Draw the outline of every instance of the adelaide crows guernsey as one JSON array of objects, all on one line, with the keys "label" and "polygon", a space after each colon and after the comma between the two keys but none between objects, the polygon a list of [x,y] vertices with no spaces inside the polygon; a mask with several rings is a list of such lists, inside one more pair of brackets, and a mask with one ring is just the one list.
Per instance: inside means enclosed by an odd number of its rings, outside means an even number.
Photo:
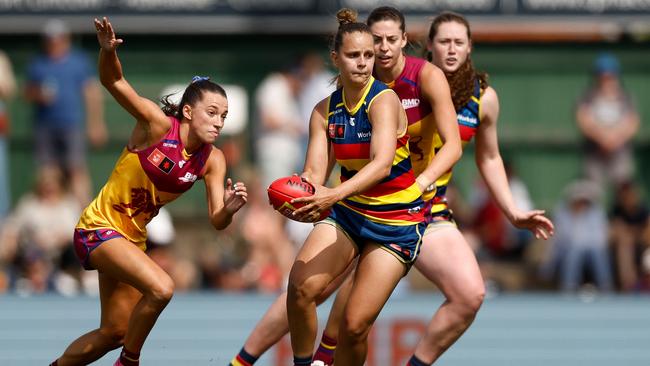
[{"label": "adelaide crows guernsey", "polygon": [[135,151],[125,148],[117,162],[109,179],[93,202],[82,213],[77,228],[89,230],[110,228],[119,232],[127,239],[144,249],[146,238],[146,224],[157,214],[160,207],[173,200],[192,187],[195,181],[203,177],[205,164],[213,148],[212,144],[205,144],[190,156],[186,151],[179,135],[180,123],[177,119],[170,117],[172,123],[170,129],[161,141],[141,151]]},{"label": "adelaide crows guernsey", "polygon": [[[423,202],[413,173],[408,144],[409,137],[406,132],[397,138],[395,146],[395,155],[389,175],[373,187],[357,195],[344,199],[336,204],[345,207],[373,222],[387,225],[400,226],[415,225],[423,220],[421,209]],[[337,162],[341,168],[341,183],[351,178],[370,161],[370,145],[372,133],[372,126],[367,113],[376,97],[384,92],[393,92],[384,84],[371,78],[360,101],[350,109],[345,103],[345,97],[342,87],[330,96],[329,102],[327,131]]]}]

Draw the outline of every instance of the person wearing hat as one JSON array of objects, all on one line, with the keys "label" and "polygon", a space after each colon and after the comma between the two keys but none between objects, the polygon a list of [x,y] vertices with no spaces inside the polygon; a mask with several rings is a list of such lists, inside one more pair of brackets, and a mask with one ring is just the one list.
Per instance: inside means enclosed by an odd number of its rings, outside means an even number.
[{"label": "person wearing hat", "polygon": [[541,267],[543,277],[550,278],[556,273],[559,280],[560,289],[566,292],[573,292],[580,289],[585,280],[583,276],[586,268],[595,283],[597,289],[607,292],[613,290],[612,272],[608,250],[608,238],[609,232],[606,212],[600,203],[602,192],[598,184],[590,180],[583,179],[572,182],[564,189],[563,199],[554,211],[555,238],[549,250],[548,260]]},{"label": "person wearing hat", "polygon": [[60,20],[54,19],[45,23],[42,32],[43,52],[32,59],[27,69],[27,83],[25,93],[26,99],[33,103],[34,121],[33,130],[35,157],[38,167],[45,165],[56,164],[61,167],[69,181],[73,192],[82,205],[88,204],[91,197],[91,185],[85,159],[87,139],[94,146],[102,146],[108,137],[103,117],[103,103],[101,90],[91,65],[86,56],[72,47],[70,33],[66,24]]},{"label": "person wearing hat", "polygon": [[585,158],[584,165],[586,177],[602,185],[606,183],[618,184],[631,178],[633,174],[633,161],[631,143],[632,139],[639,129],[639,116],[630,96],[624,90],[620,77],[621,68],[618,59],[610,53],[603,53],[594,60],[592,83],[578,103],[576,114],[576,118],[579,129],[585,140],[584,148]]}]

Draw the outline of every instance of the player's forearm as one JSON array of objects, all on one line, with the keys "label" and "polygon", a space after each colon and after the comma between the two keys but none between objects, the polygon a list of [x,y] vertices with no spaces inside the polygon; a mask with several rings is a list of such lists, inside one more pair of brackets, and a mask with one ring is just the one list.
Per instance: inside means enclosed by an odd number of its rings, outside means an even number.
[{"label": "player's forearm", "polygon": [[459,141],[457,142],[450,142],[444,143],[440,150],[436,154],[428,166],[417,178],[419,184],[425,188],[436,182],[438,178],[451,169],[455,163],[459,160],[462,154],[462,149]]},{"label": "player's forearm", "polygon": [[372,187],[378,184],[382,180],[390,174],[391,166],[377,161],[373,160],[361,169],[351,178],[335,188],[339,197],[339,200],[356,195],[360,194]]},{"label": "player's forearm", "polygon": [[514,212],[516,209],[505,171],[502,159],[499,154],[499,156],[477,160],[477,165],[482,176],[492,196],[495,200],[497,204],[510,221],[512,221],[514,216]]},{"label": "player's forearm", "polygon": [[118,57],[116,51],[107,51],[101,48],[99,59],[99,74],[102,85],[107,87],[123,78],[122,68]]},{"label": "player's forearm", "polygon": [[210,218],[210,221],[214,228],[218,230],[223,230],[232,222],[233,214],[229,213],[223,206],[221,209],[213,213]]}]

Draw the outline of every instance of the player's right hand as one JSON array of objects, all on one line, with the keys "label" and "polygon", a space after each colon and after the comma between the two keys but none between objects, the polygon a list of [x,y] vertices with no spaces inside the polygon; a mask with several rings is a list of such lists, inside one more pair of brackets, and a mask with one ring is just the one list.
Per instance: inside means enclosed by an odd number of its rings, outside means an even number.
[{"label": "player's right hand", "polygon": [[101,21],[96,18],[94,20],[98,40],[99,44],[103,50],[111,52],[115,50],[119,45],[123,43],[123,39],[117,39],[114,32],[113,28],[107,17],[103,17]]}]

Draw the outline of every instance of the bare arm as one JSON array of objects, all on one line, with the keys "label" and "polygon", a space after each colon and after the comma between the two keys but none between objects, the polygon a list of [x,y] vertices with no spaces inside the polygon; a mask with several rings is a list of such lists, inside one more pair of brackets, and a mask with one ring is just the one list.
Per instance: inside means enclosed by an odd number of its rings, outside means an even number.
[{"label": "bare arm", "polygon": [[107,141],[107,131],[104,119],[103,97],[102,92],[96,80],[90,79],[84,86],[84,94],[86,110],[87,135],[91,143],[95,146],[101,146]]},{"label": "bare arm", "polygon": [[476,152],[475,159],[479,170],[491,194],[500,208],[513,225],[520,228],[525,228],[534,233],[536,237],[546,239],[553,234],[553,225],[549,219],[544,216],[545,210],[533,210],[526,212],[522,212],[515,206],[498,146],[497,127],[497,122],[499,111],[499,102],[496,92],[489,86],[481,98],[481,110],[480,123],[476,137]]},{"label": "bare arm", "polygon": [[16,83],[13,71],[9,59],[6,54],[0,51],[0,100],[7,100],[13,96],[16,87]]},{"label": "bare arm", "polygon": [[[357,172],[353,177],[333,189],[316,185],[316,192],[313,196],[295,199],[291,202],[306,204],[301,208],[293,212],[297,220],[306,221],[313,220],[337,202],[345,198],[361,193],[375,185],[389,174],[395,154],[395,150],[397,134],[397,129],[401,116],[404,112],[398,98],[394,92],[388,91],[377,96],[370,106],[369,115],[372,126],[372,136],[370,146],[370,162]],[[314,136],[310,135],[310,144],[304,176],[313,179],[317,178],[323,181],[329,166],[329,153],[324,150],[321,139],[319,151],[311,152]],[[322,121],[322,136],[326,139],[325,125]],[[315,171],[320,173],[314,176]],[[320,160],[316,160],[317,155]]]},{"label": "bare arm", "polygon": [[443,143],[442,147],[436,154],[428,166],[416,179],[420,188],[423,192],[443,174],[451,169],[454,164],[459,160],[462,154],[462,149],[459,130],[457,125],[455,112],[448,84],[445,76],[441,70],[432,64],[427,63],[420,73],[420,82],[422,94],[429,102],[432,108],[437,131]]},{"label": "bare arm", "polygon": [[101,83],[111,94],[119,104],[137,120],[137,126],[131,141],[131,145],[138,145],[160,138],[168,129],[171,123],[162,111],[154,102],[140,96],[125,79],[122,71],[122,67],[116,52],[117,47],[123,43],[123,39],[117,39],[111,24],[105,16],[101,21],[94,19],[98,40],[101,47],[99,59],[99,74]]},{"label": "bare arm", "polygon": [[245,185],[241,182],[233,184],[230,178],[226,179],[224,188],[224,182],[226,170],[226,163],[225,158],[222,152],[214,147],[206,163],[207,165],[206,172],[204,178],[206,189],[209,216],[211,224],[218,230],[224,229],[231,223],[233,215],[247,202],[247,193]]}]

